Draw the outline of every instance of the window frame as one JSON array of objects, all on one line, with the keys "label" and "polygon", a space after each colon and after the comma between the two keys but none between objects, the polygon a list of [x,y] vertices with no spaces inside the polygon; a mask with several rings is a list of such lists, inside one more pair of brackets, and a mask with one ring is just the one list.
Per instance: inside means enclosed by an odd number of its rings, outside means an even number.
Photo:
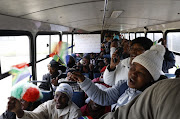
[{"label": "window frame", "polygon": [[144,37],[146,37],[146,33],[142,32],[135,32],[135,38],[137,38],[137,33],[144,33]]},{"label": "window frame", "polygon": [[[32,32],[20,30],[0,30],[0,36],[24,36],[25,35],[29,37],[29,42],[30,48],[29,46],[30,49],[29,50],[30,58],[29,56],[30,60],[29,66],[32,66],[32,74],[34,78],[35,74],[35,73],[33,69],[35,68],[35,66],[31,64],[33,64],[33,58],[34,54],[33,56],[34,51],[33,53],[34,49],[33,44],[34,44],[33,39],[33,35],[30,33]],[[9,71],[2,74],[1,69],[1,62],[0,65],[0,80],[5,78],[9,76],[10,76]]]},{"label": "window frame", "polygon": [[[166,42],[168,39],[167,38],[167,34],[170,32],[180,32],[180,29],[175,29],[173,30],[166,30],[165,32],[165,36]],[[170,52],[172,52],[176,55],[180,56],[180,53],[172,51]],[[167,44],[166,43],[166,45],[167,45]]]},{"label": "window frame", "polygon": [[162,33],[163,37],[164,37],[163,31],[159,31],[161,30],[157,31],[149,31],[145,33],[145,36],[146,38],[148,33],[153,33],[153,43],[154,41],[154,33]]}]

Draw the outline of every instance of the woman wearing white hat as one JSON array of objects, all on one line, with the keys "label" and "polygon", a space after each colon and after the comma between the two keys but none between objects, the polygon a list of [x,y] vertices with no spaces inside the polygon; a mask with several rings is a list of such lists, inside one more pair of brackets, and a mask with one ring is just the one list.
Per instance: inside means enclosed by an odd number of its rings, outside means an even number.
[{"label": "woman wearing white hat", "polygon": [[124,80],[128,80],[128,84],[127,84],[129,88],[127,89],[122,93],[121,94],[122,90],[121,86],[124,82],[125,81],[121,80],[115,85],[111,88],[105,89],[107,90],[102,90],[100,89],[96,86],[88,79],[78,72],[74,72],[72,76],[73,79],[78,81],[80,85],[81,89],[83,89],[88,96],[96,103],[100,105],[106,106],[111,105],[117,103],[115,110],[116,109],[123,105],[125,105],[138,95],[149,86],[153,84],[155,82],[159,80],[162,70],[163,57],[165,52],[165,48],[161,45],[156,45],[151,47],[151,49],[146,51],[142,54],[138,56],[137,56],[133,59],[132,64],[128,73],[128,79]]}]

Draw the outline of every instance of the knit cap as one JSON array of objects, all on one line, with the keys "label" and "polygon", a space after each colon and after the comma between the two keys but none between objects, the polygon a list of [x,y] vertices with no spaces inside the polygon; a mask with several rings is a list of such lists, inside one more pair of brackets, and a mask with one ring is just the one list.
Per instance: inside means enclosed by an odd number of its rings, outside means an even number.
[{"label": "knit cap", "polygon": [[162,72],[162,66],[164,58],[165,50],[164,46],[162,45],[155,45],[151,47],[150,50],[145,51],[143,54],[137,56],[133,59],[132,63],[135,62],[139,63],[140,64],[146,68],[152,76],[155,82],[156,81],[159,79],[159,78]]},{"label": "knit cap", "polygon": [[35,85],[31,83],[27,83],[29,82],[25,83],[19,83],[13,86],[11,93],[11,97],[12,96],[18,99],[22,99],[28,102],[33,102],[38,101],[43,98],[43,96],[39,88]]},{"label": "knit cap", "polygon": [[69,84],[65,83],[61,83],[57,88],[55,92],[56,93],[57,92],[61,92],[67,95],[70,101],[72,99],[73,93],[73,89],[72,88]]}]

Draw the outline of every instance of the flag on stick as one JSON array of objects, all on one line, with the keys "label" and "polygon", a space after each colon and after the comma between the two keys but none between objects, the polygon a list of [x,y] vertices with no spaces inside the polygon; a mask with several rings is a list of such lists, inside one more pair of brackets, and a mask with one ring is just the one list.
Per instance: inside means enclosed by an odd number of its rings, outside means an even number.
[{"label": "flag on stick", "polygon": [[14,85],[18,83],[27,77],[30,76],[30,71],[29,73],[28,67],[29,65],[25,63],[20,63],[22,64],[14,65],[13,64],[12,68],[9,73],[13,76],[12,81],[12,85]]},{"label": "flag on stick", "polygon": [[52,53],[48,56],[53,57],[54,60],[60,63],[60,64],[65,66],[65,56],[67,55],[68,51],[68,46],[66,42],[59,41]]}]

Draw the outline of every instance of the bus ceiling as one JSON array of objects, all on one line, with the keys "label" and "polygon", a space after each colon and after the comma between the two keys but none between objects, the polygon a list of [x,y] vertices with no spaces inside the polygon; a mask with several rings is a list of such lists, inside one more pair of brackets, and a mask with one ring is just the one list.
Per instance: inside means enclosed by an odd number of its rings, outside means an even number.
[{"label": "bus ceiling", "polygon": [[34,32],[41,31],[56,31],[73,32],[74,28],[76,33],[86,33],[95,31],[108,30],[112,31],[129,32],[146,32],[147,30],[152,31],[160,30],[163,31],[171,29],[179,29],[180,25],[180,12],[179,10],[180,2],[173,0],[55,0],[51,1],[47,0],[30,0],[32,1],[24,0],[25,1],[20,0],[16,1],[12,0],[0,0],[0,29],[19,30],[26,30]]}]

